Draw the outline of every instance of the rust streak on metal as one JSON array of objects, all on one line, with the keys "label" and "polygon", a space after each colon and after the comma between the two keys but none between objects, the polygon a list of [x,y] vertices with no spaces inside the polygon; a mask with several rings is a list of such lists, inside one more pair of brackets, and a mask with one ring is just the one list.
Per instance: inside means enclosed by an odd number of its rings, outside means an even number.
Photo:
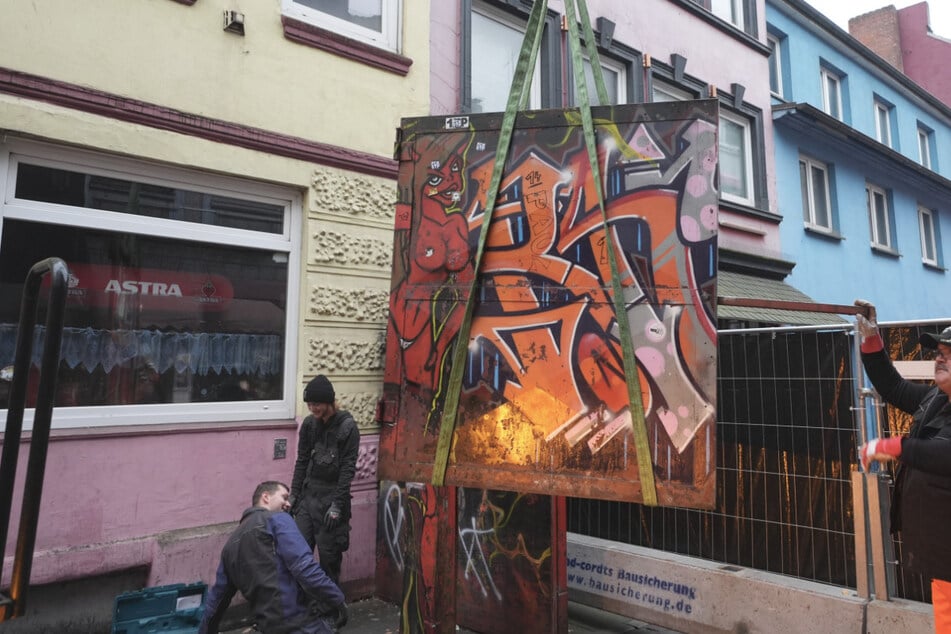
[{"label": "rust streak on metal", "polygon": [[862,314],[867,316],[868,308],[863,306],[789,301],[758,298],[749,298],[721,296],[717,299],[718,305],[787,310],[842,314]]}]

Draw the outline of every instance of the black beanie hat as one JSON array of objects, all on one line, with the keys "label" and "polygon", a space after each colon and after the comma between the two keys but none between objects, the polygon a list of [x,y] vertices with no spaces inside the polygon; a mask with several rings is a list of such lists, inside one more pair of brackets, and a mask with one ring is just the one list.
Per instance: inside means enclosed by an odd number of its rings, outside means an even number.
[{"label": "black beanie hat", "polygon": [[333,404],[335,401],[335,394],[334,389],[330,381],[323,375],[318,375],[306,385],[303,396],[303,400],[308,403],[324,403]]}]

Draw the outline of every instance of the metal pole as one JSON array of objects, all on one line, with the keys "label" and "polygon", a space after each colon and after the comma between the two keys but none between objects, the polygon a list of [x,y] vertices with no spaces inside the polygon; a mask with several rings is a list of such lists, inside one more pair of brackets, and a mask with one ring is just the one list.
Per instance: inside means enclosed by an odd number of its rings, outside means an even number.
[{"label": "metal pole", "polygon": [[[17,394],[18,403],[14,403],[12,395],[8,411],[8,420],[13,416],[17,430],[17,441],[22,427],[22,420],[36,312],[36,299],[42,276],[48,271],[51,276],[51,287],[46,320],[45,338],[41,364],[30,449],[10,591],[13,617],[23,616],[32,565],[42,492],[52,414],[55,397],[67,292],[68,270],[65,263],[59,258],[48,258],[32,266],[25,284],[17,346],[14,386],[20,390]],[[7,605],[0,616],[0,622],[11,615],[11,606]],[[9,502],[4,530],[9,520]]]}]

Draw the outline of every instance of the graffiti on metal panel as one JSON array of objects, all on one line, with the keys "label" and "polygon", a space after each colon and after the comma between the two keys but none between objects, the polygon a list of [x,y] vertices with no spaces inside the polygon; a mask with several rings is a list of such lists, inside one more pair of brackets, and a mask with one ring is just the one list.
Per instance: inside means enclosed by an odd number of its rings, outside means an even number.
[{"label": "graffiti on metal panel", "polygon": [[[501,618],[511,624],[522,618],[536,620],[524,624],[527,632],[540,625],[539,619],[550,619],[552,590],[551,503],[549,496],[461,488],[457,490],[454,528],[456,550],[454,590],[458,622],[479,631],[508,631],[494,620]],[[428,484],[384,482],[379,501],[379,514],[382,530],[378,531],[377,579],[383,596],[401,605],[403,632],[425,631],[425,624],[434,622],[439,615],[432,613],[437,583],[445,587],[449,581],[437,575],[436,555],[446,547],[439,543],[438,523],[451,521],[451,517],[439,516],[436,507],[441,507],[437,489]],[[505,605],[505,610],[500,612],[495,608]]]},{"label": "graffiti on metal panel", "polygon": [[545,521],[550,513],[550,500],[543,496],[465,488],[461,490],[458,500],[458,522],[457,567],[461,574],[459,593],[463,600],[475,605],[481,605],[486,601],[504,603],[509,606],[544,606],[551,594],[551,546],[550,521]]},{"label": "graffiti on metal panel", "polygon": [[[454,464],[527,467],[552,472],[633,473],[632,417],[629,408],[603,222],[587,153],[576,128],[540,126],[517,130],[502,179],[481,263],[452,456]],[[715,291],[717,208],[717,129],[714,121],[698,117],[670,121],[598,122],[598,151],[608,222],[616,252],[639,373],[642,398],[656,464],[664,465],[689,448],[700,429],[713,424],[715,409]],[[469,285],[475,275],[473,257],[483,220],[498,131],[467,131],[417,136],[403,145],[387,362],[387,384],[401,386],[400,421],[404,434],[402,451],[414,461],[429,462],[447,387],[450,354],[462,321]],[[697,478],[691,467],[686,475],[670,477]]]}]

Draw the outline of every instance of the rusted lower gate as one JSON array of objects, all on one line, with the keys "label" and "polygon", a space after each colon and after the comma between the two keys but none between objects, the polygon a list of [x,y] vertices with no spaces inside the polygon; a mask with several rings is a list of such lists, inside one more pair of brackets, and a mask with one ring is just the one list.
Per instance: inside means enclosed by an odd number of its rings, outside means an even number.
[{"label": "rusted lower gate", "polygon": [[[591,68],[600,69],[583,0],[571,0],[565,6],[582,108],[521,113],[547,3],[535,1],[506,113],[403,119],[398,141],[399,183],[379,465],[386,492],[381,498],[379,590],[403,605],[403,632],[451,632],[457,624],[482,632],[565,632],[567,628],[564,496],[707,508],[714,506],[717,223],[717,102],[712,100],[588,108],[577,24],[584,26]],[[601,103],[608,102],[601,82],[596,81]]]}]

